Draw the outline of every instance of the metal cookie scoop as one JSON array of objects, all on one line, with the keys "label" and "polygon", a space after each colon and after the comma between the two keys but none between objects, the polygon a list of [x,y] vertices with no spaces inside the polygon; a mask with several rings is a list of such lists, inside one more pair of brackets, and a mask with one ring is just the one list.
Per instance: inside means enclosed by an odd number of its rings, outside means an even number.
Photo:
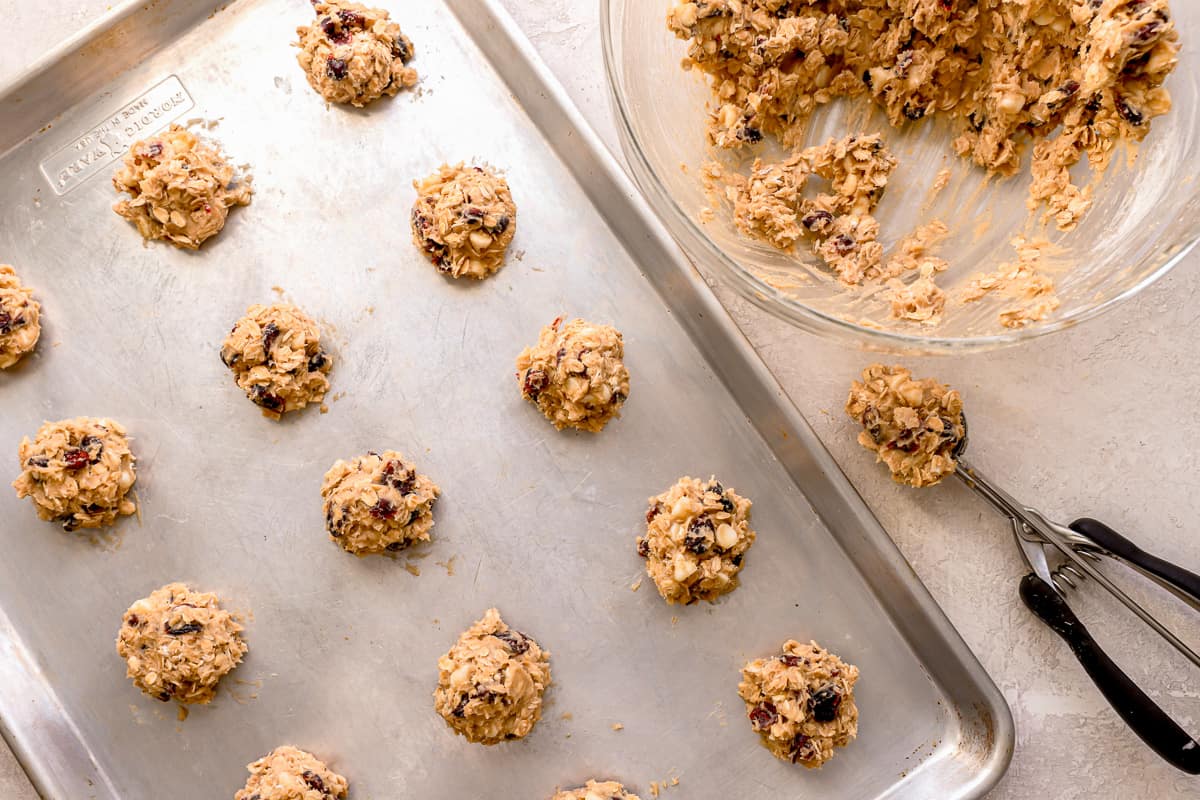
[{"label": "metal cookie scoop", "polygon": [[1064,599],[1066,592],[1086,577],[1096,581],[1199,668],[1200,656],[1093,566],[1105,557],[1121,560],[1152,578],[1194,606],[1200,607],[1200,576],[1151,555],[1100,522],[1085,517],[1063,527],[1032,507],[1022,505],[962,459],[968,444],[964,414],[964,435],[953,451],[957,476],[1011,520],[1016,542],[1031,571],[1020,583],[1020,596],[1030,610],[1065,640],[1091,679],[1130,728],[1161,757],[1185,773],[1200,774],[1200,745],[1158,706],[1104,653],[1082,622],[1073,613]]}]

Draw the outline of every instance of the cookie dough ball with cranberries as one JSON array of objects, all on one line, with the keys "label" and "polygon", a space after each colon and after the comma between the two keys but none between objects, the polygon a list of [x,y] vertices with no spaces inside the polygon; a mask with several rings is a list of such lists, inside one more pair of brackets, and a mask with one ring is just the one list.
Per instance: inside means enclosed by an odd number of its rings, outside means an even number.
[{"label": "cookie dough ball with cranberries", "polygon": [[236,323],[224,341],[220,355],[223,363],[233,372],[236,383],[268,418],[279,420],[284,413],[320,403],[331,386],[327,377],[333,361],[321,346],[320,331],[316,323],[296,306],[285,303],[251,306],[244,317]]},{"label": "cookie dough ball with cranberries", "polygon": [[98,528],[113,524],[119,516],[135,514],[136,505],[128,496],[136,480],[135,463],[124,428],[112,419],[82,418],[44,423],[32,441],[25,437],[18,448],[22,472],[12,484],[19,498],[30,497],[40,519],[59,521],[68,532],[81,528]]},{"label": "cookie dough ball with cranberries", "polygon": [[508,626],[495,608],[488,610],[483,618],[461,635],[456,643],[438,662],[439,684],[434,693],[435,708],[453,730],[472,742],[488,745],[522,738],[530,732],[541,717],[544,693],[550,682],[549,653],[543,650],[534,639]]},{"label": "cookie dough ball with cranberries", "polygon": [[348,781],[342,776],[334,772],[322,761],[312,754],[291,746],[281,746],[262,758],[246,766],[251,775],[244,788],[235,795],[234,800],[341,800],[347,797]]},{"label": "cookie dough ball with cranberries", "polygon": [[600,432],[612,418],[618,417],[630,390],[630,375],[623,362],[624,351],[622,334],[613,327],[575,319],[563,325],[561,317],[541,330],[538,342],[521,353],[517,360],[517,374],[523,396],[538,407],[557,429],[569,427],[592,432]]},{"label": "cookie dough ball with cranberries", "polygon": [[667,491],[649,499],[646,533],[637,540],[637,551],[646,561],[647,572],[668,604],[689,604],[701,599],[713,602],[720,596],[735,589],[745,554],[754,542],[757,534],[749,527],[751,502],[725,487],[714,478],[706,482],[685,476]]},{"label": "cookie dough ball with cranberries", "polygon": [[778,758],[810,768],[820,767],[834,755],[834,750],[845,746],[857,736],[858,716],[853,690],[859,675],[858,669],[813,642],[806,645],[789,639],[778,656],[751,661],[743,667],[739,693],[745,703],[751,726],[760,736],[763,744]]},{"label": "cookie dough ball with cranberries", "polygon": [[516,208],[506,180],[483,167],[460,165],[442,166],[432,175],[413,184],[418,193],[411,215],[413,239],[440,272],[456,278],[464,276],[482,280],[500,269],[516,229]]},{"label": "cookie dough ball with cranberries", "polygon": [[145,694],[165,702],[172,699],[185,704],[207,704],[214,698],[220,679],[239,664],[248,649],[240,635],[242,627],[227,610],[222,609],[216,594],[193,591],[182,583],[171,583],[136,602],[125,613],[116,645],[118,654],[126,661],[127,675]]},{"label": "cookie dough ball with cranberries", "polygon": [[25,355],[33,350],[40,337],[40,305],[32,296],[32,290],[22,284],[11,266],[0,263],[0,369],[6,369],[13,366]]},{"label": "cookie dough ball with cranberries", "polygon": [[406,65],[414,56],[413,43],[402,33],[399,25],[391,21],[387,11],[353,3],[319,3],[315,4],[316,20],[310,25],[297,28],[300,51],[297,58],[311,86],[328,101],[362,107],[384,95],[393,96],[403,89],[414,87],[418,80],[417,72]]},{"label": "cookie dough ball with cranberries", "polygon": [[419,541],[428,541],[433,523],[432,508],[441,490],[430,478],[417,472],[415,467],[398,452],[389,450],[382,453],[372,452],[349,461],[339,460],[327,472],[321,489],[327,530],[331,538],[347,551],[359,555],[401,551]]}]

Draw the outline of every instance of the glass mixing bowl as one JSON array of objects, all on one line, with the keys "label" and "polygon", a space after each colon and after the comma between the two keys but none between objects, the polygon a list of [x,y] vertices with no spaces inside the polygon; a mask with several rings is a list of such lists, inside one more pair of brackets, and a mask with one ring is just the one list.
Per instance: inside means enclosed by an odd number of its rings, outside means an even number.
[{"label": "glass mixing bowl", "polygon": [[[941,218],[952,232],[937,253],[951,263],[937,281],[952,297],[940,326],[930,328],[894,320],[880,295],[846,291],[804,246],[791,256],[738,234],[727,207],[717,207],[714,218],[702,223],[699,212],[711,205],[702,185],[700,166],[714,157],[705,135],[710,90],[704,74],[680,68],[686,45],[666,28],[666,14],[676,0],[601,0],[603,49],[623,147],[636,182],[669,230],[703,270],[768,311],[806,331],[898,352],[961,352],[1010,345],[1070,327],[1116,306],[1166,274],[1200,239],[1200,186],[1196,179],[1200,156],[1200,64],[1194,55],[1200,38],[1200,1],[1174,0],[1171,5],[1183,46],[1179,65],[1168,82],[1174,109],[1155,119],[1144,143],[1122,148],[1097,183],[1095,205],[1074,231],[1043,229],[1027,210],[1028,170],[1010,179],[992,178],[952,152],[950,125],[935,119],[896,128],[864,97],[830,104],[819,110],[808,130],[808,144],[859,131],[880,132],[900,163],[877,210],[884,245],[891,245],[921,222]],[[1011,240],[1021,234],[1046,237],[1053,245],[1048,269],[1062,305],[1045,319],[1014,330],[1002,326],[998,314],[1012,303],[994,294],[965,306],[952,299],[976,275],[1016,259]],[[950,185],[930,200],[935,175],[945,167],[953,171]],[[778,146],[768,142],[758,146],[764,156],[780,156]],[[736,158],[745,169],[749,158],[721,153],[720,159]],[[1075,182],[1089,178],[1082,164]]]}]

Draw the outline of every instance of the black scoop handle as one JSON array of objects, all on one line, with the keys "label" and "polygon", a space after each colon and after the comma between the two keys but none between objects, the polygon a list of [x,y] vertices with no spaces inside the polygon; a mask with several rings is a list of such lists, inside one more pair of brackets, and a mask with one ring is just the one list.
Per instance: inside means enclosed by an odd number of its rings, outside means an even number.
[{"label": "black scoop handle", "polygon": [[1196,602],[1200,602],[1200,575],[1173,564],[1145,551],[1103,523],[1091,518],[1081,518],[1071,523],[1069,528],[1088,537],[1100,546],[1124,560],[1141,568],[1193,598]]},{"label": "black scoop handle", "polygon": [[1160,756],[1173,766],[1189,774],[1200,774],[1200,745],[1158,706],[1104,653],[1083,624],[1074,614],[1056,590],[1032,572],[1023,578],[1020,585],[1020,594],[1027,607],[1065,641],[1097,687],[1129,728]]}]

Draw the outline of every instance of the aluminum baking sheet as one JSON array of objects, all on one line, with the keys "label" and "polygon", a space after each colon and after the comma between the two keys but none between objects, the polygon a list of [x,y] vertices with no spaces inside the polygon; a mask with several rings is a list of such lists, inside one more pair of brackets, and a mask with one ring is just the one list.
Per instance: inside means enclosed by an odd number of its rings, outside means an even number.
[{"label": "aluminum baking sheet", "polygon": [[[0,450],[14,476],[18,441],[45,420],[92,414],[120,419],[136,438],[141,514],[101,542],[37,521],[28,503],[0,491],[0,715],[5,735],[43,794],[51,798],[229,797],[245,780],[244,764],[284,742],[317,752],[351,780],[355,798],[541,797],[594,776],[614,776],[648,797],[651,782],[679,777],[667,798],[978,797],[1002,775],[1013,745],[1012,720],[1000,695],[806,425],[502,10],[482,0],[390,4],[416,46],[421,89],[361,110],[327,107],[307,86],[288,43],[312,11],[302,0],[243,0],[222,6],[186,0],[130,4],[43,61],[0,96],[0,260],[16,264],[44,305],[45,332],[37,355],[0,378]],[[203,118],[235,162],[252,165],[257,194],[199,254],[143,243],[130,225],[111,212],[113,159],[131,138],[122,125],[160,110],[144,127]],[[216,592],[247,617],[248,656],[210,707],[194,708],[186,721],[131,686],[112,642],[127,604],[173,579]],[[647,498],[686,473],[717,476],[753,500],[757,538],[738,590],[716,606],[667,607],[648,583],[631,592],[643,568],[633,549]],[[859,666],[860,738],[818,773],[772,759],[748,728],[736,690],[740,665],[791,638],[817,639]],[[490,605],[553,652],[553,684],[544,718],[527,741],[484,749],[453,735],[431,708],[437,657]],[[482,285],[438,276],[409,242],[410,180],[457,159],[486,161],[506,171],[520,210],[509,266]],[[633,388],[623,416],[599,436],[557,432],[518,396],[513,359],[559,313],[615,323],[625,334]],[[355,559],[324,535],[318,487],[332,461],[382,447],[404,450],[444,488],[432,544],[404,557]],[[311,409],[277,424],[260,417],[217,358],[221,338],[247,305],[283,296],[320,318],[337,358],[328,414]]]}]

